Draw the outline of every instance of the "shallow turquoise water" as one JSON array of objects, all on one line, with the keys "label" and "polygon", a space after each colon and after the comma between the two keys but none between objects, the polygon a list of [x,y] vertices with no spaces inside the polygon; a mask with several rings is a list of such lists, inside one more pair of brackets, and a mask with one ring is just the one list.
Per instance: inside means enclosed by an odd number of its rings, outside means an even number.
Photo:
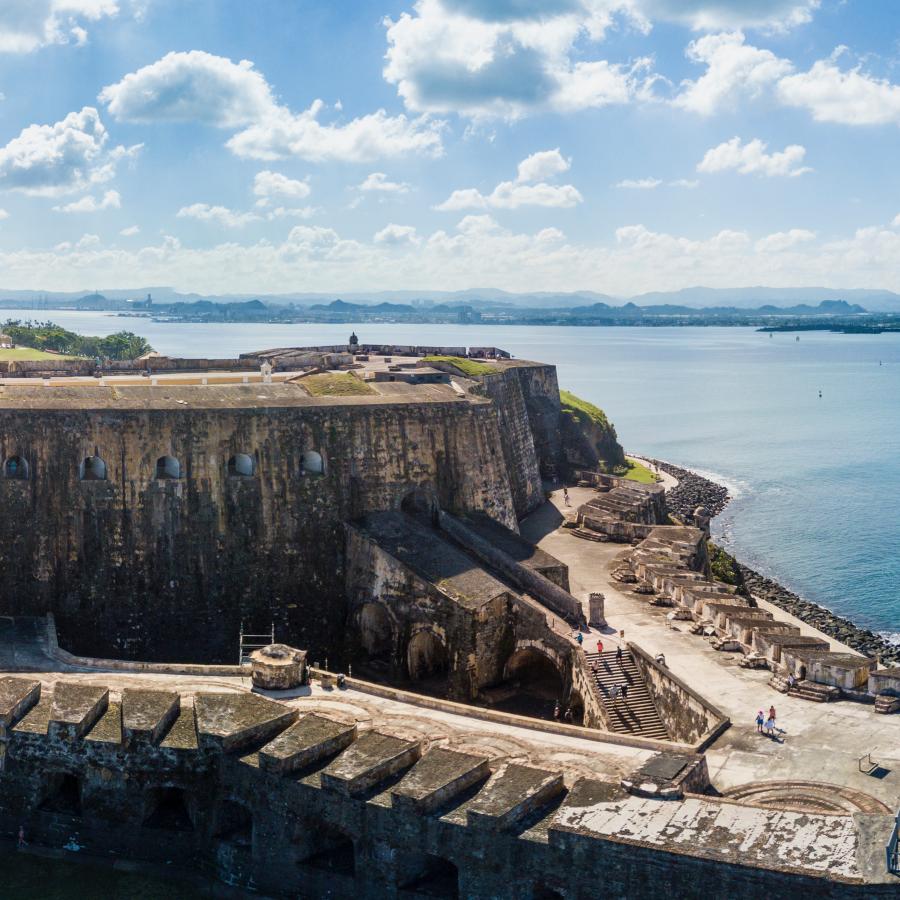
[{"label": "shallow turquoise water", "polygon": [[731,485],[736,499],[714,525],[719,537],[747,562],[807,597],[876,630],[894,634],[900,627],[900,336],[802,334],[799,343],[792,334],[765,335],[744,328],[595,328],[492,326],[163,324],[98,314],[49,311],[38,315],[84,333],[109,333],[125,327],[145,335],[159,351],[175,355],[226,356],[266,347],[345,342],[353,326],[361,341],[501,346],[519,356],[557,364],[561,384],[603,407],[614,422],[625,447],[710,473]]}]

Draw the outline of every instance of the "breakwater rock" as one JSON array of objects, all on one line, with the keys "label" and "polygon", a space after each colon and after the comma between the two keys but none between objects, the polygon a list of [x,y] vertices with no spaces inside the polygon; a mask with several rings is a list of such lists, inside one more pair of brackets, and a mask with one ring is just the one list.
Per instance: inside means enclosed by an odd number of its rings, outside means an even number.
[{"label": "breakwater rock", "polygon": [[[893,644],[874,632],[854,625],[851,621],[799,596],[773,580],[738,562],[745,588],[750,594],[768,601],[832,638],[872,658],[879,657],[884,666],[900,666],[900,646]],[[678,479],[679,485],[665,495],[669,511],[687,523],[692,521],[693,511],[699,505],[705,505],[714,516],[720,514],[730,500],[727,488],[688,470],[660,460],[650,459],[653,464]]]},{"label": "breakwater rock", "polygon": [[848,620],[814,603],[803,599],[774,581],[739,563],[746,588],[755,596],[766,600],[814,627],[825,634],[870,657],[879,657],[884,666],[900,666],[900,646],[892,644],[872,631],[858,627]]},{"label": "breakwater rock", "polygon": [[669,511],[685,522],[692,522],[694,510],[699,506],[705,506],[713,517],[721,513],[730,500],[727,488],[691,471],[657,459],[649,460],[660,469],[678,479],[678,484],[674,489],[667,491],[666,498]]}]

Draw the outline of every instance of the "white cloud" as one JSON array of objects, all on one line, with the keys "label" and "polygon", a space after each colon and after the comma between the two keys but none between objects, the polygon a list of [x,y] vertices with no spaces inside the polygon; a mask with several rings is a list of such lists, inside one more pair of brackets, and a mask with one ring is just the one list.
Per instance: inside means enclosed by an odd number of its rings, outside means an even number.
[{"label": "white cloud", "polygon": [[557,149],[533,154],[520,163],[516,180],[500,182],[488,196],[473,188],[455,190],[445,202],[433,207],[439,211],[457,211],[465,209],[515,209],[525,205],[562,208],[572,207],[583,201],[583,197],[573,185],[552,185],[543,181],[532,183],[535,179],[549,177],[568,170],[571,162],[563,158]]},{"label": "white cloud", "polygon": [[280,206],[267,211],[266,217],[269,221],[278,219],[289,218],[308,219],[320,211],[317,207],[308,206],[297,208],[288,208]]},{"label": "white cloud", "polygon": [[805,148],[799,145],[789,145],[782,151],[769,154],[765,152],[768,145],[759,139],[754,139],[744,144],[738,136],[709,150],[697,167],[697,171],[709,173],[734,170],[742,174],[757,174],[770,177],[775,176],[786,176],[795,177],[812,171],[811,167],[801,166],[806,153]]},{"label": "white cloud", "polygon": [[[253,187],[254,194],[262,200],[267,201],[273,197],[283,197],[296,200],[308,197],[312,191],[307,181],[291,179],[279,173],[265,170],[256,174]],[[258,203],[257,205],[266,205]]]},{"label": "white cloud", "polygon": [[395,85],[407,108],[419,112],[451,112],[479,117],[488,116],[515,117],[542,110],[576,110],[628,102],[641,86],[636,67],[587,58],[582,43],[597,42],[611,22],[610,9],[625,2],[613,3],[513,0],[416,0],[413,11],[385,21],[388,46],[384,78]]},{"label": "white cloud", "polygon": [[97,234],[89,233],[85,233],[76,243],[74,246],[78,249],[84,249],[98,246],[101,242],[100,238]]},{"label": "white cloud", "polygon": [[794,68],[789,61],[778,57],[770,51],[747,45],[743,33],[736,32],[707,35],[691,42],[686,49],[686,56],[693,61],[707,66],[706,72],[696,80],[682,82],[681,91],[673,101],[675,105],[695,113],[708,116],[725,109],[735,109],[741,100],[760,96]]},{"label": "white cloud", "polygon": [[126,75],[120,82],[103,88],[98,97],[117,120],[147,123],[162,121],[196,123],[231,129],[250,125],[270,114],[276,107],[270,88],[264,77],[253,68],[253,63],[245,59],[235,64],[228,59],[197,50],[187,52],[171,52],[157,61]]},{"label": "white cloud", "polygon": [[97,21],[105,17],[115,16],[119,11],[118,3],[113,0],[4,0],[0,6],[0,53],[27,53],[48,45],[73,42],[80,46],[86,42],[88,35],[82,23]]},{"label": "white cloud", "polygon": [[358,189],[364,192],[375,192],[401,194],[409,192],[410,185],[406,183],[390,181],[385,173],[381,172],[373,172],[368,175],[362,183],[358,185]]},{"label": "white cloud", "polygon": [[663,183],[661,179],[649,177],[641,179],[625,179],[618,182],[615,186],[619,188],[647,190],[654,189]]},{"label": "white cloud", "polygon": [[411,154],[440,155],[442,123],[391,115],[382,110],[342,123],[323,123],[318,120],[325,106],[319,99],[298,115],[276,102],[269,84],[249,61],[236,62],[197,50],[188,52],[172,52],[156,62],[125,76],[119,83],[104,87],[99,96],[116,119],[147,123],[160,121],[198,123],[236,131],[226,144],[239,157],[266,160],[297,156],[305,159],[358,161]]},{"label": "white cloud", "polygon": [[781,252],[816,239],[816,232],[804,229],[792,229],[786,232],[776,232],[756,241],[755,248],[758,253],[770,253]]},{"label": "white cloud", "polygon": [[690,189],[696,189],[700,183],[698,179],[691,179],[679,178],[681,179],[676,179],[669,182],[669,186]]},{"label": "white cloud", "polygon": [[536,182],[548,179],[569,170],[572,161],[563,157],[558,148],[546,151],[540,151],[532,154],[519,163],[517,173],[517,181],[522,182]]},{"label": "white cloud", "polygon": [[898,214],[892,221],[892,226],[896,228],[900,228],[900,214]]},{"label": "white cloud", "polygon": [[389,224],[374,235],[374,242],[377,244],[383,244],[393,246],[416,245],[420,243],[416,229],[411,226],[405,226],[394,224]]},{"label": "white cloud", "polygon": [[864,73],[859,67],[844,71],[835,64],[835,56],[830,59],[818,61],[806,72],[790,75],[781,79],[778,85],[778,98],[786,105],[808,109],[816,121],[855,125],[900,124],[900,86]]},{"label": "white cloud", "polygon": [[26,194],[42,196],[57,196],[85,189],[91,185],[107,181],[114,176],[116,164],[122,159],[136,155],[141,145],[129,148],[117,147],[110,151],[106,150],[108,135],[95,108],[85,107],[79,112],[72,112],[62,120],[52,125],[31,125],[22,130],[19,135],[0,149],[0,189],[19,191]]},{"label": "white cloud", "polygon": [[134,236],[140,233],[140,227],[136,225],[132,225],[121,230],[120,235],[127,237]]},{"label": "white cloud", "polygon": [[260,221],[260,216],[254,213],[248,212],[240,213],[219,205],[211,205],[203,203],[197,203],[178,209],[177,218],[191,218],[199,221],[214,223],[229,228],[238,228],[255,221]]},{"label": "white cloud", "polygon": [[0,208],[0,221],[4,220],[8,218],[9,218],[9,214],[7,210]]},{"label": "white cloud", "polygon": [[734,28],[759,28],[779,30],[808,23],[820,5],[820,0],[636,0],[631,6],[633,12],[651,21],[656,19],[677,22],[697,30],[714,30]]},{"label": "white cloud", "polygon": [[119,192],[114,190],[110,190],[105,192],[100,199],[93,195],[88,195],[67,204],[53,207],[55,211],[67,213],[92,213],[107,209],[117,209],[121,207],[121,198]]}]

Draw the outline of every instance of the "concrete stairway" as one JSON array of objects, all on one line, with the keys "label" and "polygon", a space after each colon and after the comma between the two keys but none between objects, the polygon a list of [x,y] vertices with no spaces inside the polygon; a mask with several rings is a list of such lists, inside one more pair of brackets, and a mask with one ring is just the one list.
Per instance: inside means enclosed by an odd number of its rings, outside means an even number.
[{"label": "concrete stairway", "polygon": [[[593,664],[596,668],[594,680],[607,712],[609,729],[614,732],[638,735],[644,737],[668,740],[669,735],[648,691],[640,672],[629,651],[623,651],[621,661],[617,661],[615,651],[607,651],[601,654],[585,653],[589,668]],[[626,697],[611,698],[610,693],[613,686],[627,684]]]},{"label": "concrete stairway", "polygon": [[842,698],[840,689],[832,686],[820,684],[806,680],[798,680],[792,689],[789,689],[787,678],[779,673],[775,673],[769,681],[770,686],[782,693],[808,700],[814,702],[831,702]]}]

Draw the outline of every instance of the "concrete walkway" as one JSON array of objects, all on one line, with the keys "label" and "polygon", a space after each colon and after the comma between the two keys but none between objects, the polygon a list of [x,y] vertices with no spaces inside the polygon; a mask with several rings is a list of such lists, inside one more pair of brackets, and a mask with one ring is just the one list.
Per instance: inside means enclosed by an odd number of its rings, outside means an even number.
[{"label": "concrete walkway", "polygon": [[[871,706],[845,701],[822,705],[782,695],[768,686],[769,670],[748,670],[738,667],[739,654],[716,652],[703,638],[689,634],[683,622],[668,628],[665,608],[653,607],[645,600],[624,593],[610,575],[613,559],[630,549],[628,545],[590,542],[573,537],[566,529],[547,530],[555,515],[543,508],[522,523],[522,534],[568,565],[572,593],[587,605],[588,592],[599,591],[605,594],[607,623],[652,654],[663,652],[671,670],[728,714],[734,724],[707,753],[712,781],[720,791],[750,782],[792,780],[829,782],[872,794],[893,807],[900,805],[900,715],[876,716]],[[757,734],[754,720],[758,709],[768,710],[770,704],[776,706],[778,726],[786,730],[783,744]],[[867,752],[890,773],[878,780],[859,771],[858,758]],[[591,488],[569,488],[570,501],[575,508],[595,495]],[[804,624],[803,631],[829,640],[835,650],[842,646]],[[552,502],[558,511],[564,509],[561,491],[553,493]],[[791,617],[773,607],[776,616],[789,621]]]}]

